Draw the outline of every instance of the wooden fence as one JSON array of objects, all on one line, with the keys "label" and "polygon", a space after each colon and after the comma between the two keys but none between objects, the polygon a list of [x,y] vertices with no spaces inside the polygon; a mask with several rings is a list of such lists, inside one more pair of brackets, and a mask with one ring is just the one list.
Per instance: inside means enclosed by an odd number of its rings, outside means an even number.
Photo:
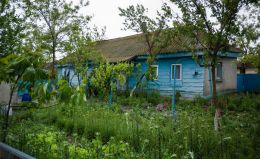
[{"label": "wooden fence", "polygon": [[237,91],[240,92],[260,92],[260,74],[238,74],[237,77]]}]

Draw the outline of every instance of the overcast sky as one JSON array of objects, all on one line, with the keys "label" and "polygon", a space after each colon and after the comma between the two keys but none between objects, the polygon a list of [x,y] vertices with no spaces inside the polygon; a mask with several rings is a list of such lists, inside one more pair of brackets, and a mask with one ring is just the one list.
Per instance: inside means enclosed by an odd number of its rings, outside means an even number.
[{"label": "overcast sky", "polygon": [[89,0],[90,2],[89,6],[86,8],[89,9],[85,12],[89,15],[93,15],[94,16],[91,21],[91,24],[94,24],[100,28],[106,26],[106,32],[105,37],[108,39],[130,35],[135,34],[135,32],[131,31],[126,31],[122,30],[124,18],[120,17],[119,15],[120,11],[119,11],[118,7],[125,8],[126,8],[130,5],[142,4],[146,8],[149,10],[149,17],[155,17],[156,15],[156,11],[160,9],[163,3],[163,2],[167,2],[167,0]]}]

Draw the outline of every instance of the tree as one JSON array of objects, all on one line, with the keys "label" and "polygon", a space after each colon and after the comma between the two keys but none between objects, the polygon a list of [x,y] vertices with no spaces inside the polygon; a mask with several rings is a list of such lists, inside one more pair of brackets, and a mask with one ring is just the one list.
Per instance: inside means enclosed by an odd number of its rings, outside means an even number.
[{"label": "tree", "polygon": [[160,52],[160,51],[168,46],[171,42],[170,33],[172,30],[168,28],[167,22],[172,16],[170,8],[165,3],[162,7],[162,9],[163,13],[161,13],[157,12],[157,16],[155,20],[150,18],[146,15],[147,11],[148,10],[144,8],[144,6],[138,4],[137,6],[133,6],[133,5],[130,6],[126,9],[119,8],[120,12],[120,16],[124,17],[125,19],[124,23],[123,23],[125,27],[123,28],[126,30],[132,30],[138,33],[142,33],[143,34],[142,38],[144,38],[145,43],[147,47],[147,51],[148,57],[147,61],[148,67],[147,71],[143,74],[141,75],[133,89],[131,91],[130,96],[132,96],[135,90],[142,81],[142,79],[146,76],[147,79],[151,79],[151,74],[155,70],[150,66],[154,64],[156,54]]},{"label": "tree", "polygon": [[2,130],[1,133],[2,140],[5,142],[8,131],[9,123],[9,114],[11,107],[14,92],[17,90],[18,83],[20,80],[33,81],[38,79],[47,78],[46,72],[41,69],[43,59],[38,49],[32,49],[30,44],[23,41],[26,37],[24,33],[26,25],[25,24],[26,18],[22,15],[18,16],[16,11],[19,7],[19,2],[13,1],[9,1],[5,0],[1,1],[0,12],[0,70],[1,68],[0,77],[0,82],[4,81],[5,82],[10,85],[10,93],[6,111],[5,111],[3,123],[1,126]]},{"label": "tree", "polygon": [[73,5],[72,1],[68,2],[65,0],[24,0],[26,7],[26,14],[31,18],[30,22],[35,34],[41,43],[43,49],[45,49],[51,57],[52,61],[51,68],[51,78],[55,80],[55,68],[57,52],[62,53],[64,50],[64,41],[68,40],[73,30],[78,29],[79,23],[82,28],[81,29],[87,28],[87,24],[90,20],[90,16],[79,15],[79,10],[88,5],[88,2],[85,3],[81,0],[78,5]]},{"label": "tree", "polygon": [[219,57],[224,54],[228,51],[237,34],[239,27],[236,23],[238,19],[238,13],[242,7],[247,5],[254,1],[244,0],[239,1],[215,0],[185,0],[181,1],[175,0],[170,0],[174,3],[180,8],[182,12],[182,16],[181,21],[175,22],[175,28],[178,33],[189,38],[189,44],[185,46],[193,51],[200,49],[204,53],[203,57],[204,59],[205,67],[210,67],[211,69],[213,88],[212,102],[216,108],[215,116],[214,120],[215,130],[218,130],[220,125],[221,108],[217,101],[216,82],[216,67],[218,63]]},{"label": "tree", "polygon": [[[0,65],[0,70],[3,70],[4,63],[7,61],[3,59],[2,58],[4,58],[13,53],[17,53],[20,48],[20,45],[22,41],[23,35],[22,31],[24,30],[23,18],[16,15],[16,12],[15,3],[11,1],[7,0],[4,0],[0,2],[0,60],[2,59],[2,63]],[[5,75],[3,71],[1,71],[0,74],[0,81],[4,79]]]},{"label": "tree", "polygon": [[[86,33],[82,30],[79,27],[79,29],[72,31],[72,35],[70,36],[68,41],[65,44],[65,50],[67,53],[66,57],[62,60],[67,64],[69,64],[73,65],[76,76],[77,74],[78,81],[78,85],[80,85],[83,78],[87,78],[88,66],[88,62],[91,62],[92,64],[97,63],[99,63],[103,61],[103,57],[101,55],[95,48],[95,43],[93,39],[101,39],[100,35],[99,37],[96,36],[94,37],[88,33]],[[95,29],[94,31],[95,35],[99,35]],[[104,32],[102,32],[101,36],[103,36]]]},{"label": "tree", "polygon": [[10,93],[9,100],[6,113],[5,112],[4,120],[4,124],[2,125],[3,135],[2,140],[3,138],[3,142],[5,142],[8,131],[9,123],[9,114],[11,107],[12,100],[14,92],[17,90],[18,83],[20,80],[25,81],[34,81],[38,80],[47,79],[48,75],[45,71],[41,69],[41,63],[42,55],[38,53],[33,52],[28,49],[24,48],[24,52],[18,55],[12,54],[0,60],[6,65],[3,67],[3,71],[7,74],[5,74],[6,77],[4,81],[9,84],[10,84]]},{"label": "tree", "polygon": [[247,64],[251,64],[252,66],[257,68],[257,70],[258,68],[257,73],[260,73],[260,53],[259,49],[260,51],[260,47],[259,45],[254,49],[258,50],[256,52],[252,52],[247,54],[243,56],[241,60],[239,62],[243,63],[242,64],[242,65]]},{"label": "tree", "polygon": [[242,51],[242,57],[239,61],[241,64],[243,69],[242,70],[244,74],[245,72],[245,67],[244,65],[249,63],[253,66],[258,68],[258,73],[260,73],[260,22],[260,3],[255,3],[257,4],[252,4],[246,7],[245,9],[246,9],[248,14],[244,14],[240,15],[239,16],[237,24],[238,25],[240,26],[237,39],[236,40],[236,44]]},{"label": "tree", "polygon": [[126,82],[126,77],[130,75],[132,75],[131,74],[133,70],[133,64],[125,63],[119,63],[115,64],[100,64],[99,67],[95,68],[93,71],[91,78],[91,85],[97,90],[98,90],[99,95],[105,99],[109,96],[108,95],[111,90],[115,90],[117,85],[117,81],[119,81],[119,84],[122,85]]},{"label": "tree", "polygon": [[11,53],[15,52],[15,51],[20,48],[18,47],[21,42],[22,34],[23,36],[22,31],[24,30],[24,26],[22,22],[23,20],[23,18],[16,15],[16,11],[15,4],[13,1],[12,3],[5,0],[0,2],[0,57],[2,57],[6,56]]}]

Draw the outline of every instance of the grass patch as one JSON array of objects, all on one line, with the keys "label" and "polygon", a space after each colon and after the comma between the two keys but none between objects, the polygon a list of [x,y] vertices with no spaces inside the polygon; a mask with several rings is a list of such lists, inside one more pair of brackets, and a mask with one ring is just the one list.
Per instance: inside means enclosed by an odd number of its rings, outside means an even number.
[{"label": "grass patch", "polygon": [[[94,99],[83,105],[60,104],[55,107],[46,109],[38,109],[34,110],[29,113],[21,114],[12,119],[14,124],[8,137],[8,143],[39,158],[44,158],[43,156],[50,158],[138,158],[224,158],[258,158],[260,136],[256,133],[259,131],[259,117],[258,101],[259,95],[236,95],[227,97],[223,96],[220,100],[224,110],[221,122],[221,129],[218,133],[214,131],[213,124],[214,108],[209,106],[205,100],[198,98],[193,101],[187,101],[181,100],[177,103],[176,108],[177,117],[175,119],[166,112],[156,112],[155,109],[146,109],[142,106],[137,106],[134,102],[142,102],[142,97],[133,97],[134,101],[129,100],[128,103],[133,102],[134,109],[123,112],[119,109],[123,102],[116,103],[111,107]],[[23,147],[23,145],[31,145],[27,147]],[[29,148],[34,146],[34,150]]]}]

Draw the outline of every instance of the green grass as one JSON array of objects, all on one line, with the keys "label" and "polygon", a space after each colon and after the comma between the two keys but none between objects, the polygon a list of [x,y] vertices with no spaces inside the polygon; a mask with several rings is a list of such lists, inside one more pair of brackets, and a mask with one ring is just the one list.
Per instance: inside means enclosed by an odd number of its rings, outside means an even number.
[{"label": "green grass", "polygon": [[[120,108],[122,102],[118,98],[119,104],[114,104],[110,107],[104,103],[93,100],[88,101],[88,103],[83,105],[60,104],[55,107],[42,109],[36,109],[21,113],[12,119],[13,124],[8,137],[8,143],[22,150],[39,158],[81,158],[214,158],[258,158],[260,136],[256,133],[259,131],[259,95],[235,95],[227,97],[221,97],[221,103],[224,111],[221,123],[221,128],[219,132],[214,131],[213,122],[214,108],[209,106],[206,111],[205,106],[208,102],[199,98],[193,101],[179,101],[176,106],[177,116],[175,120],[169,113],[156,112],[154,107],[148,109],[141,106],[133,106],[131,110],[127,112],[122,112]],[[143,97],[134,97],[135,101],[133,103],[143,101]],[[133,102],[127,98],[128,102]]]}]

